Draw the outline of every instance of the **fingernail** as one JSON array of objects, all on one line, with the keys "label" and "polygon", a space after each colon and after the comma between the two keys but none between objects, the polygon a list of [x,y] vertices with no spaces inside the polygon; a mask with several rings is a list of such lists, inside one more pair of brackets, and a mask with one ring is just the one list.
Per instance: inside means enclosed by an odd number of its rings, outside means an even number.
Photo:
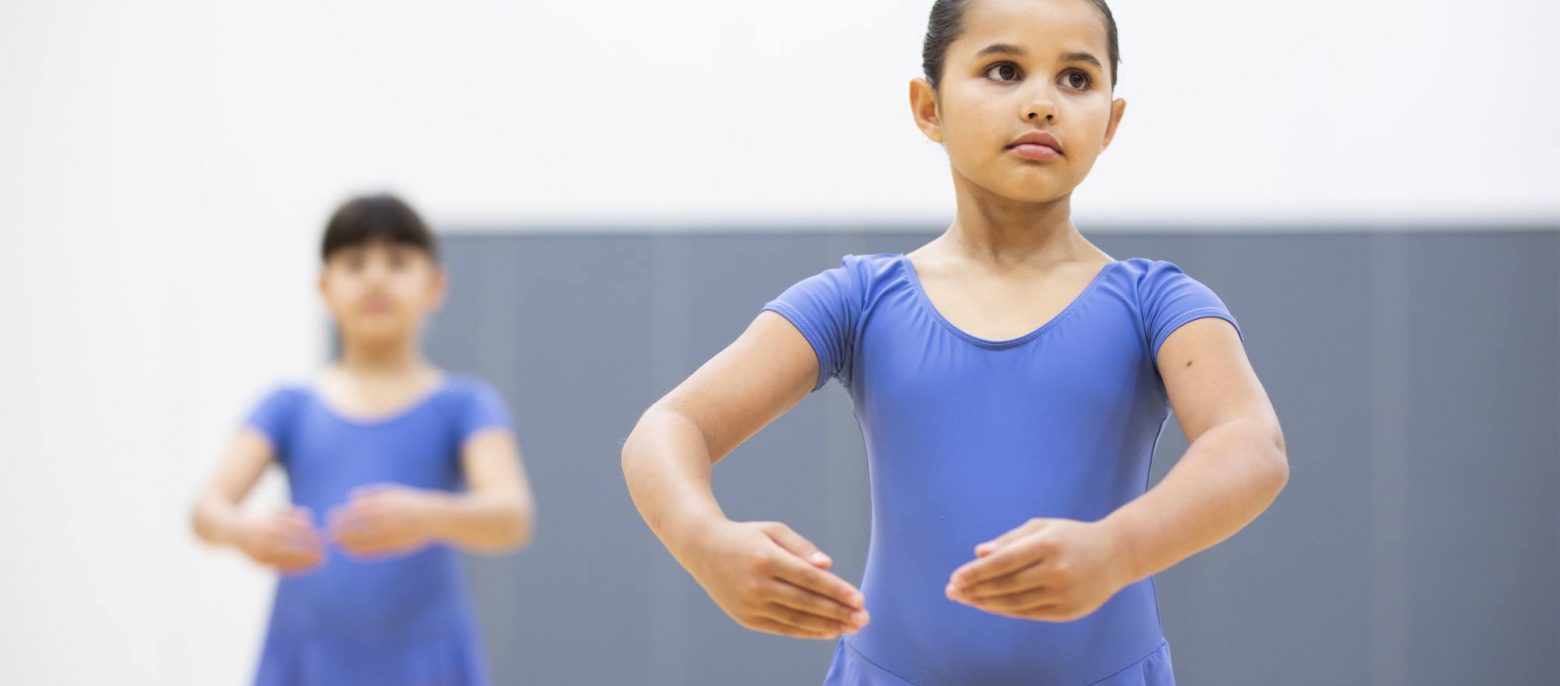
[{"label": "fingernail", "polygon": [[830,560],[824,553],[820,552],[816,552],[811,555],[812,562],[821,564],[826,563]]}]

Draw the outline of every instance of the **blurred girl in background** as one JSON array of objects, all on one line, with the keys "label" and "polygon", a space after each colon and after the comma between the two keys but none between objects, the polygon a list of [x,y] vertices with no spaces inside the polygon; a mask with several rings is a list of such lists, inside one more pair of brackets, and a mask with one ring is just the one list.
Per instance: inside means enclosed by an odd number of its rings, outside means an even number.
[{"label": "blurred girl in background", "polygon": [[[534,508],[506,405],[495,389],[481,380],[442,372],[423,358],[419,338],[424,321],[443,301],[447,286],[434,237],[414,210],[394,196],[379,195],[355,198],[336,210],[324,232],[319,290],[339,332],[340,357],[309,384],[277,386],[249,413],[193,507],[194,532],[209,544],[232,547],[281,573],[255,683],[270,684],[485,684],[489,680],[457,552],[501,553],[525,547],[531,536]],[[239,506],[264,471],[273,464],[284,470],[293,507],[253,513]]]}]

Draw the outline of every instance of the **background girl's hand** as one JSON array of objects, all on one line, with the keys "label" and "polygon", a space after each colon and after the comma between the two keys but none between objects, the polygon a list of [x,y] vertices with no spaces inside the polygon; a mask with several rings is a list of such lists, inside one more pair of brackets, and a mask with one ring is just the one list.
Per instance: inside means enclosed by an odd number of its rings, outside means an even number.
[{"label": "background girl's hand", "polygon": [[353,490],[348,503],[332,509],[327,515],[329,535],[347,552],[356,556],[381,556],[412,551],[433,540],[442,494],[394,484],[377,484]]},{"label": "background girl's hand", "polygon": [[832,561],[815,546],[787,526],[777,522],[732,522],[723,520],[704,533],[688,569],[716,603],[741,626],[763,632],[800,638],[833,639],[844,633],[854,633],[869,621],[859,590],[827,570]]},{"label": "background girl's hand", "polygon": [[1089,615],[1130,582],[1124,547],[1115,531],[1099,524],[1063,519],[1037,518],[975,548],[977,558],[952,573],[946,594],[951,599],[988,612],[1016,618],[1049,621],[1070,621]]},{"label": "background girl's hand", "polygon": [[238,528],[238,534],[234,542],[243,553],[259,564],[291,574],[304,572],[320,564],[324,558],[324,543],[314,529],[312,512],[305,508],[294,507],[266,513],[246,516]]}]

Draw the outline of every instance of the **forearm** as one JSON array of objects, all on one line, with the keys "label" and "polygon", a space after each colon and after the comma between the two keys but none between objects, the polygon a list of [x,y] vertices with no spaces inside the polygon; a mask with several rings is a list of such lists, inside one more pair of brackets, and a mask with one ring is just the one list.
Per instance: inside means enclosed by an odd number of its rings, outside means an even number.
[{"label": "forearm", "polygon": [[625,443],[622,455],[622,465],[630,494],[640,514],[659,539],[680,562],[684,562],[684,552],[697,537],[700,528],[713,522],[723,521],[725,516],[714,495],[711,483],[712,463],[708,446],[699,427],[680,413],[654,405],[642,418]]},{"label": "forearm", "polygon": [[521,549],[529,543],[533,529],[533,511],[520,492],[500,491],[480,491],[441,495],[435,498],[430,518],[433,538],[471,552],[486,553],[500,553]]},{"label": "forearm", "polygon": [[191,525],[197,537],[207,544],[215,546],[230,546],[237,542],[243,520],[243,512],[237,504],[215,493],[205,493],[196,498],[191,513]]},{"label": "forearm", "polygon": [[1101,521],[1120,539],[1131,583],[1153,575],[1235,534],[1268,507],[1288,480],[1287,458],[1280,433],[1269,424],[1246,420],[1226,422],[1205,431],[1159,484]]}]

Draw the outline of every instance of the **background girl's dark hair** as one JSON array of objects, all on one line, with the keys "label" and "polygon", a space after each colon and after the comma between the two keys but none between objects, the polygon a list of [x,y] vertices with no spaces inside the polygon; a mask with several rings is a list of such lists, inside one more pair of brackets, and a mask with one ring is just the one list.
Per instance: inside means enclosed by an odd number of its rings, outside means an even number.
[{"label": "background girl's dark hair", "polygon": [[[930,13],[928,27],[923,46],[923,70],[926,78],[933,88],[937,87],[943,72],[946,53],[949,46],[959,35],[964,12],[971,0],[935,0]],[[1091,0],[1103,16],[1106,25],[1111,84],[1113,89],[1116,85],[1120,55],[1117,26],[1106,0]]]},{"label": "background girl's dark hair", "polygon": [[332,215],[325,230],[321,247],[321,258],[326,261],[339,250],[378,242],[410,246],[425,252],[431,259],[438,260],[437,240],[422,219],[408,204],[392,194],[374,194],[355,197],[342,204]]}]

